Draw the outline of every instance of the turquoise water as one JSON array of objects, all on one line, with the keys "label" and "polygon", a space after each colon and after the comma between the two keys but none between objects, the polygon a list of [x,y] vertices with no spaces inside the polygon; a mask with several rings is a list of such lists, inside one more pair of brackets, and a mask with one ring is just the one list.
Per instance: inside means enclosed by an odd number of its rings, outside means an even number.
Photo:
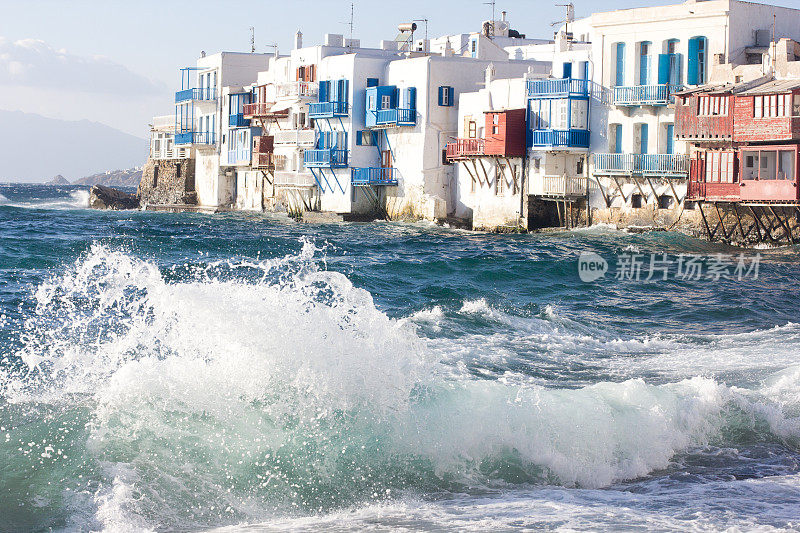
[{"label": "turquoise water", "polygon": [[81,189],[0,186],[0,531],[322,530],[464,530],[554,528],[649,530],[800,528],[800,255],[796,248],[761,249],[758,279],[635,281],[608,276],[590,284],[578,279],[579,253],[592,251],[611,262],[627,254],[740,254],[739,250],[669,232],[634,235],[606,227],[526,235],[486,235],[422,224],[391,223],[302,225],[281,217],[239,213],[222,215],[90,211]]}]

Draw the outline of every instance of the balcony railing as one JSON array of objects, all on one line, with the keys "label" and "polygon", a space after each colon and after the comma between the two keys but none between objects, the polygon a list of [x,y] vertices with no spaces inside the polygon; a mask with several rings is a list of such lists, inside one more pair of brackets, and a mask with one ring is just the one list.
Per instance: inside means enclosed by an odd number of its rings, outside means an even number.
[{"label": "balcony railing", "polygon": [[560,197],[578,197],[587,195],[587,178],[583,177],[570,177],[562,175],[563,176],[544,176],[530,178],[529,194],[541,196]]},{"label": "balcony railing", "polygon": [[336,101],[332,102],[319,102],[309,103],[309,118],[328,118],[344,116],[348,115],[349,111],[347,102]]},{"label": "balcony railing", "polygon": [[304,151],[304,164],[309,167],[343,168],[348,166],[348,151],[343,149],[316,149]]},{"label": "balcony railing", "polygon": [[250,120],[245,118],[243,114],[234,114],[229,116],[229,127],[250,127]]},{"label": "balcony railing", "polygon": [[274,134],[274,144],[279,145],[313,146],[315,140],[315,130],[311,129],[299,129],[295,130],[286,130],[276,131]]},{"label": "balcony railing", "polygon": [[376,126],[403,126],[410,125],[412,126],[416,124],[416,109],[395,108],[390,109],[383,109],[371,112],[376,113]]},{"label": "balcony railing", "polygon": [[313,173],[305,172],[281,171],[279,170],[275,172],[273,182],[276,187],[287,188],[312,188],[316,186],[316,184]]},{"label": "balcony railing", "polygon": [[283,117],[288,115],[288,109],[283,109],[279,111],[272,111],[272,107],[276,104],[267,102],[268,103],[255,103],[245,104],[243,107],[243,114],[245,118],[265,117],[276,116]]},{"label": "balcony railing", "polygon": [[527,94],[529,98],[543,98],[564,97],[571,96],[587,98],[589,96],[590,84],[590,80],[582,79],[563,78],[561,79],[553,79],[531,80],[527,81]]},{"label": "balcony railing", "polygon": [[532,145],[535,147],[556,148],[554,147],[575,148],[588,148],[590,140],[590,132],[586,130],[571,129],[567,130],[548,129],[544,130],[534,130],[532,137]]},{"label": "balcony railing", "polygon": [[186,147],[177,147],[169,149],[157,150],[152,151],[151,158],[155,160],[186,159],[190,157],[191,153],[191,149]]},{"label": "balcony railing", "polygon": [[715,199],[730,201],[738,201],[740,198],[740,183],[701,182],[690,180],[688,186],[687,199],[692,200]]},{"label": "balcony railing", "polygon": [[284,155],[280,155],[270,152],[265,153],[255,152],[254,151],[252,159],[252,167],[255,169],[280,170],[285,169],[286,163],[286,158]]},{"label": "balcony railing", "polygon": [[214,145],[216,142],[215,132],[184,132],[175,134],[175,145],[188,145],[192,144],[199,145]]},{"label": "balcony railing", "polygon": [[644,174],[680,177],[687,177],[689,170],[689,157],[682,154],[623,154],[619,153],[603,154],[594,154],[595,174]]},{"label": "balcony railing", "polygon": [[178,103],[189,101],[207,101],[216,100],[217,96],[217,92],[216,88],[195,88],[191,89],[187,89],[175,92],[175,102]]},{"label": "balcony railing", "polygon": [[473,139],[458,139],[454,142],[448,143],[446,147],[446,157],[449,159],[456,159],[470,157],[476,157],[484,155],[485,151],[485,140],[481,138],[477,138]]},{"label": "balcony railing", "polygon": [[278,84],[276,87],[276,93],[278,97],[312,97],[318,95],[318,84],[314,82],[298,81]]},{"label": "balcony railing", "polygon": [[392,168],[385,168],[368,167],[364,168],[351,168],[351,184],[355,186],[366,186],[373,185],[396,186],[398,182],[396,175],[396,169]]},{"label": "balcony railing", "polygon": [[665,84],[660,84],[656,85],[623,86],[614,88],[614,104],[620,106],[659,105],[668,105],[674,101],[674,94],[682,90],[682,86]]},{"label": "balcony railing", "polygon": [[250,165],[251,161],[251,150],[247,149],[234,149],[228,151],[228,165]]}]

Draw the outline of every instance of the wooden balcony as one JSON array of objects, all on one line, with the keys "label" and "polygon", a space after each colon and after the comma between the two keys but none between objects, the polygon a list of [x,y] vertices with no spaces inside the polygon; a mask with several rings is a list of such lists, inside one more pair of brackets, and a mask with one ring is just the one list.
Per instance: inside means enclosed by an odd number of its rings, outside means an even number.
[{"label": "wooden balcony", "polygon": [[621,86],[614,88],[614,104],[618,106],[640,106],[644,105],[659,106],[666,106],[674,101],[674,94],[683,88],[680,86],[665,84],[659,84],[655,85]]},{"label": "wooden balcony", "polygon": [[475,157],[480,157],[485,155],[485,140],[476,138],[472,139],[458,139],[454,142],[448,143],[446,147],[446,156],[448,160],[458,160],[467,159]]},{"label": "wooden balcony", "polygon": [[275,104],[270,102],[264,103],[255,103],[245,104],[243,107],[243,119],[266,118],[284,118],[288,116],[288,109],[271,111]]},{"label": "wooden balcony", "polygon": [[590,134],[588,130],[583,130],[571,129],[567,130],[547,129],[545,130],[534,130],[532,133],[532,147],[537,148],[553,149],[562,148],[576,148],[589,149]]},{"label": "wooden balcony", "polygon": [[546,176],[532,177],[529,183],[529,194],[542,197],[559,198],[572,198],[585,197],[587,194],[587,177],[570,177],[562,175],[563,176]]},{"label": "wooden balcony", "polygon": [[677,102],[675,109],[675,135],[676,139],[700,142],[723,142],[732,140],[734,131],[734,101],[732,97],[723,96],[729,99],[727,107],[722,109],[718,114],[698,115],[698,97],[690,97],[685,99],[685,103]]},{"label": "wooden balcony", "polygon": [[394,186],[398,185],[397,174],[395,168],[370,167],[365,168],[351,168],[351,184],[355,186]]},{"label": "wooden balcony", "polygon": [[325,148],[324,149],[304,150],[304,164],[308,167],[337,168],[344,168],[348,166],[348,151],[343,149]]},{"label": "wooden balcony", "polygon": [[590,81],[585,79],[560,78],[562,79],[553,79],[531,80],[527,81],[526,88],[528,98],[563,98],[567,97],[580,98],[588,98],[590,91]]}]

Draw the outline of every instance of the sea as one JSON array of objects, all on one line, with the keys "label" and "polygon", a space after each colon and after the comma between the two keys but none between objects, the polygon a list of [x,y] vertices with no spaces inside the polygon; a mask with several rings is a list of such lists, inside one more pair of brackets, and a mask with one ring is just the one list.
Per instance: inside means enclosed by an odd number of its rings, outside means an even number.
[{"label": "sea", "polygon": [[282,215],[241,212],[216,214],[89,210],[85,187],[0,186],[0,531],[490,531],[541,530],[644,531],[767,531],[800,529],[800,248],[737,249],[670,231],[626,232],[607,225],[525,234],[491,235],[424,223],[389,222],[302,224]]}]

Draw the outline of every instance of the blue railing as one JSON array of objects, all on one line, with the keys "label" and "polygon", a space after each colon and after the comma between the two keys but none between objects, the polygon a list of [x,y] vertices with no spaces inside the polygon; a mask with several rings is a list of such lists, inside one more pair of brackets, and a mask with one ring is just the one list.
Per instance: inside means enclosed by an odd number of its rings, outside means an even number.
[{"label": "blue railing", "polygon": [[248,165],[251,163],[251,159],[252,155],[251,150],[247,149],[238,149],[228,150],[228,164],[231,165],[244,165],[244,164]]},{"label": "blue railing", "polygon": [[373,111],[376,115],[376,125],[396,125],[400,126],[405,125],[416,125],[416,109],[394,108],[391,109],[382,109],[377,111]]},{"label": "blue railing", "polygon": [[584,79],[561,78],[563,79],[553,79],[531,80],[527,81],[527,94],[529,98],[546,98],[571,96],[588,98],[591,81]]},{"label": "blue railing", "polygon": [[547,130],[533,130],[532,143],[534,147],[547,147],[588,148],[590,140],[590,132],[586,130],[571,129],[567,130],[545,129]]},{"label": "blue railing", "polygon": [[245,119],[243,114],[234,114],[229,116],[229,127],[246,127],[250,126],[250,119]]},{"label": "blue railing", "polygon": [[193,100],[207,101],[210,100],[216,100],[217,94],[216,88],[195,88],[191,89],[187,89],[175,92],[175,102],[178,103]]},{"label": "blue railing", "polygon": [[595,173],[606,174],[631,174],[635,173],[646,174],[654,174],[681,177],[687,176],[689,169],[689,156],[682,154],[633,154],[611,153],[601,154],[594,154]]},{"label": "blue railing", "polygon": [[682,89],[682,86],[665,84],[660,84],[656,85],[624,86],[614,88],[614,104],[621,106],[654,105],[667,105],[674,101],[674,94]]},{"label": "blue railing", "polygon": [[182,132],[175,134],[175,145],[187,145],[191,144],[212,145],[216,143],[215,132]]},{"label": "blue railing", "polygon": [[309,103],[309,118],[321,118],[341,116],[348,116],[348,106],[347,102],[337,101],[332,102],[319,102]]},{"label": "blue railing", "polygon": [[348,166],[348,151],[341,149],[328,149],[316,149],[304,151],[304,164],[309,167],[343,168]]},{"label": "blue railing", "polygon": [[385,168],[368,167],[364,168],[351,168],[351,184],[355,186],[381,185],[390,186],[396,186],[398,182],[396,175],[396,169],[392,168]]}]

